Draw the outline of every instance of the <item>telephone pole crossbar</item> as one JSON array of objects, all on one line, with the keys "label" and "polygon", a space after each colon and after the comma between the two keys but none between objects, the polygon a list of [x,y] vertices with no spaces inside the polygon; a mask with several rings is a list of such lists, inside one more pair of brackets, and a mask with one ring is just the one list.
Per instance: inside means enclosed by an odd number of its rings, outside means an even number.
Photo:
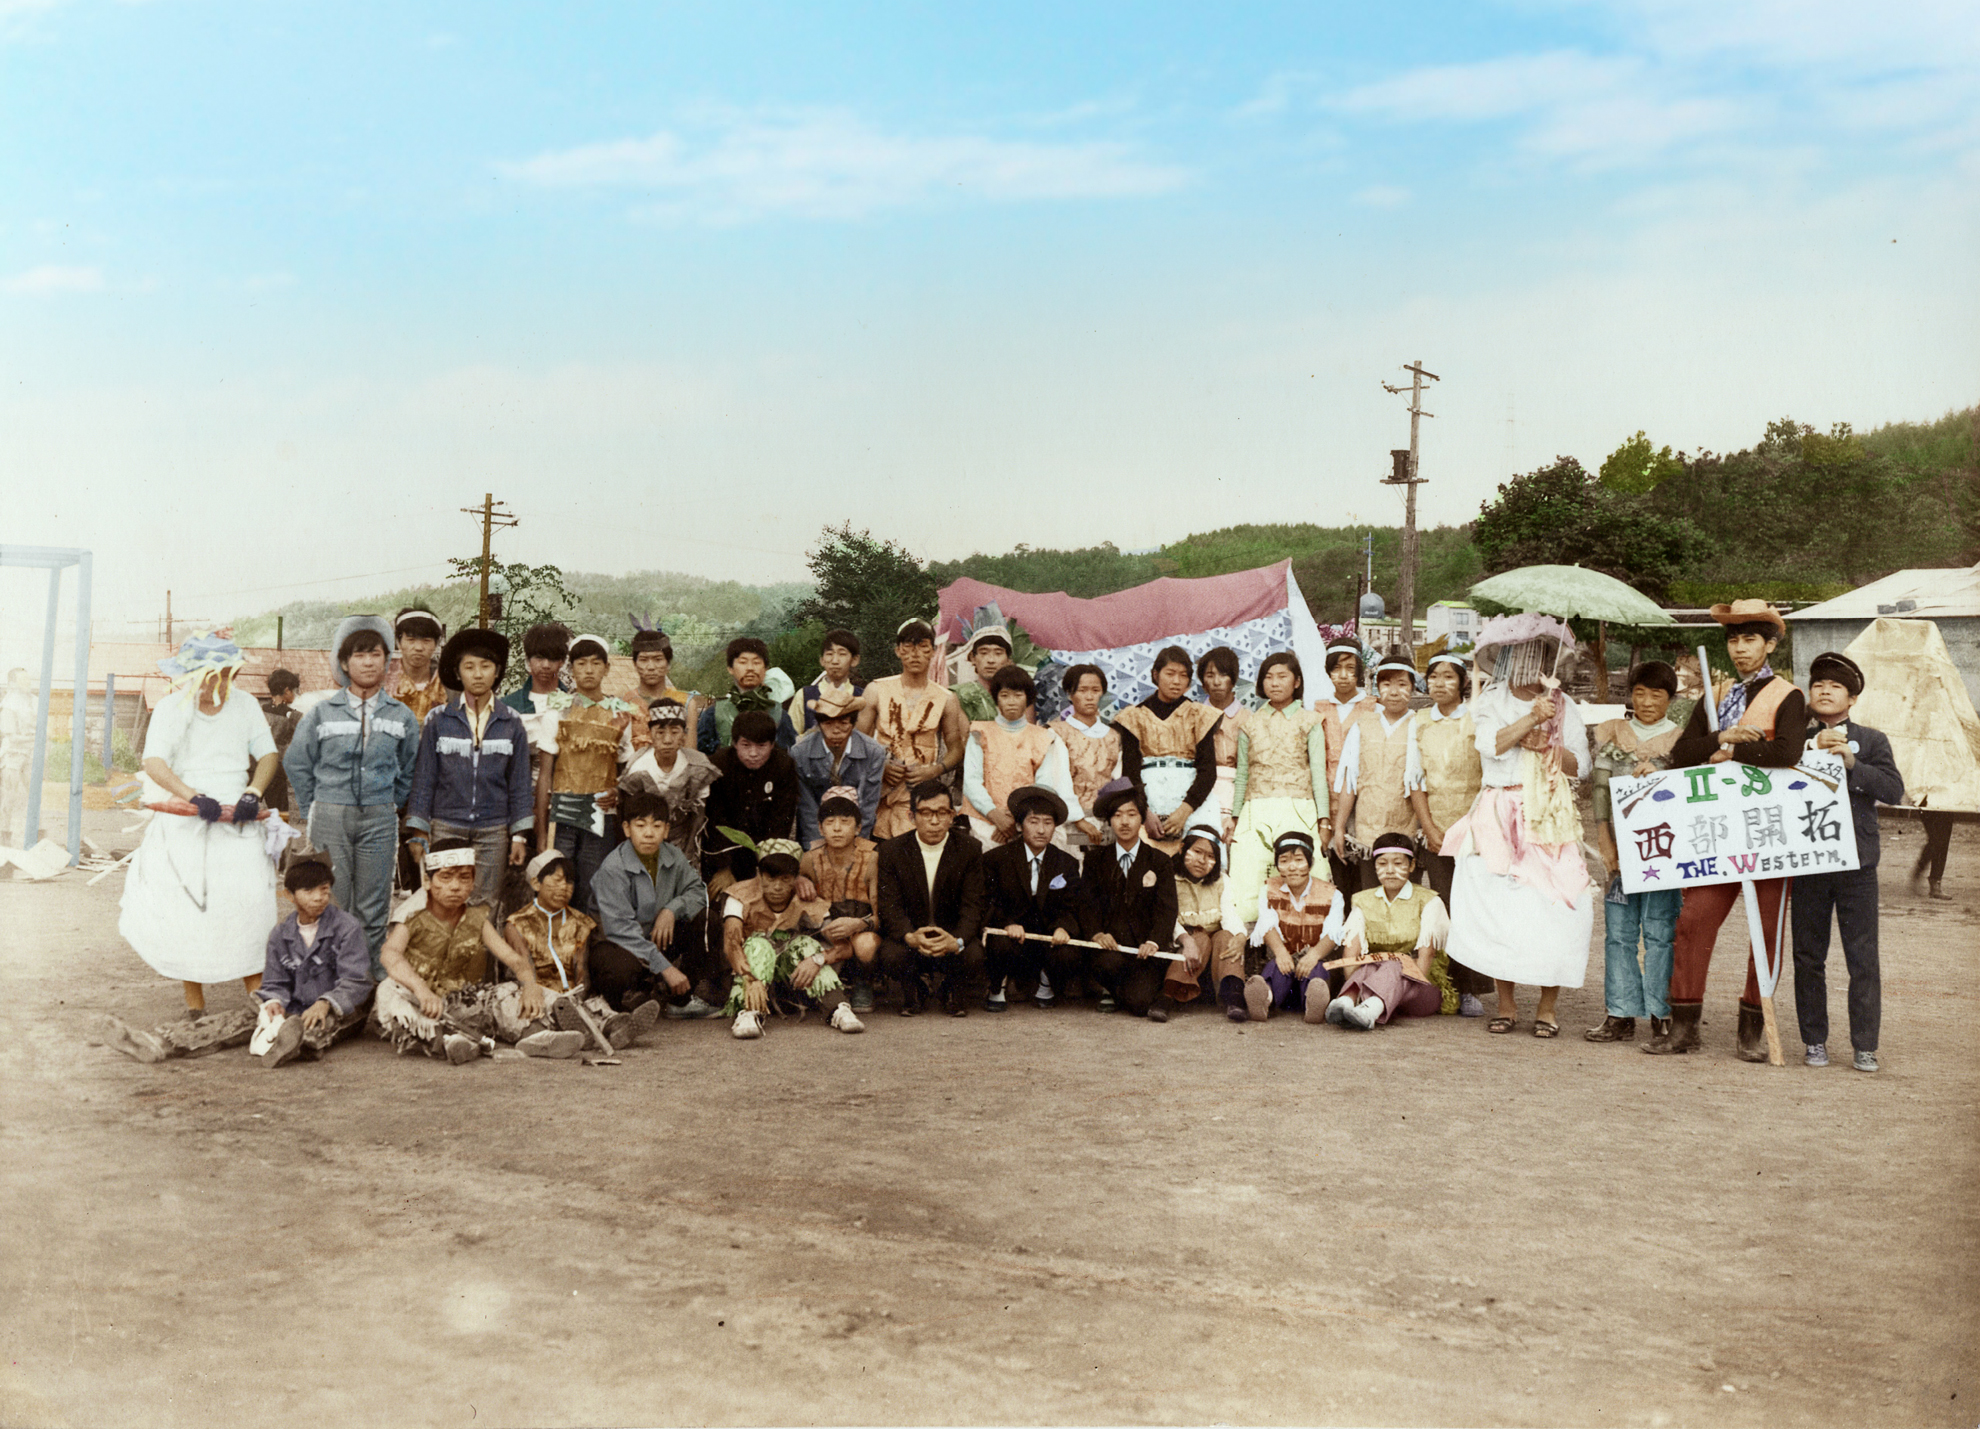
[{"label": "telephone pole crossbar", "polygon": [[490,493],[485,493],[483,503],[477,507],[459,509],[465,514],[478,517],[481,521],[483,542],[479,574],[479,598],[476,623],[478,628],[488,628],[489,581],[492,556],[492,532],[497,527],[514,527],[520,524],[518,518],[502,508],[506,504],[496,502]]},{"label": "telephone pole crossbar", "polygon": [[1407,451],[1391,451],[1393,470],[1384,483],[1405,487],[1405,512],[1398,593],[1399,630],[1404,650],[1413,657],[1414,639],[1413,624],[1417,559],[1416,488],[1425,482],[1420,475],[1419,420],[1436,415],[1421,409],[1424,380],[1441,381],[1439,376],[1426,370],[1418,359],[1402,368],[1413,375],[1409,387],[1382,382],[1384,390],[1394,395],[1407,391],[1410,395],[1410,444]]}]

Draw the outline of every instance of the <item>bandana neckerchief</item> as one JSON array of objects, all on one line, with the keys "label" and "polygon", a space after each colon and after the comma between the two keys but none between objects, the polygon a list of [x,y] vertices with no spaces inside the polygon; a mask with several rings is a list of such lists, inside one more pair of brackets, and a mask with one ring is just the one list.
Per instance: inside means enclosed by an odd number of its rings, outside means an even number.
[{"label": "bandana neckerchief", "polygon": [[748,690],[733,690],[730,696],[730,702],[737,713],[753,710],[767,710],[780,703],[765,683]]},{"label": "bandana neckerchief", "polygon": [[1773,679],[1774,675],[1770,664],[1765,663],[1753,676],[1743,681],[1736,680],[1718,706],[1718,723],[1721,730],[1732,727],[1742,716],[1747,706],[1749,685]]}]

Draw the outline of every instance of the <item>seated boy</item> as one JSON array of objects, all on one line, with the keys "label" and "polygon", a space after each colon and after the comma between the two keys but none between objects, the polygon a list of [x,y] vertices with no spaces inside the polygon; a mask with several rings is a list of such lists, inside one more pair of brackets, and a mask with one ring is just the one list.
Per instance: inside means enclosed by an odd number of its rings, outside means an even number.
[{"label": "seated boy", "polygon": [[1669,1043],[1671,1024],[1668,999],[1676,928],[1682,904],[1681,889],[1653,889],[1635,894],[1623,893],[1612,820],[1610,785],[1615,775],[1640,777],[1668,767],[1670,751],[1689,715],[1690,703],[1673,706],[1678,684],[1676,671],[1664,661],[1641,662],[1630,674],[1630,715],[1601,722],[1591,730],[1593,807],[1600,851],[1610,875],[1604,910],[1604,1022],[1583,1034],[1591,1042],[1634,1041],[1637,1017],[1650,1019],[1652,1038],[1648,1051]]},{"label": "seated boy", "polygon": [[1415,839],[1419,824],[1405,788],[1408,746],[1412,727],[1410,701],[1416,690],[1416,671],[1408,660],[1392,656],[1376,666],[1376,707],[1359,715],[1347,730],[1334,785],[1337,802],[1330,852],[1354,867],[1360,887],[1372,889],[1376,883],[1370,850],[1381,834],[1400,833]]},{"label": "seated boy", "polygon": [[882,941],[879,957],[883,970],[901,984],[901,1016],[919,1015],[931,980],[949,1016],[967,1017],[966,991],[983,968],[981,847],[967,830],[956,826],[953,797],[946,787],[931,779],[914,785],[909,792],[914,828],[878,845],[878,904]]},{"label": "seated boy", "polygon": [[861,813],[851,788],[828,789],[819,805],[820,840],[800,857],[799,898],[814,899],[827,905],[828,919],[821,934],[848,986],[849,1002],[855,1012],[872,1010],[873,1002],[871,975],[879,947],[877,907],[877,845],[859,836]]},{"label": "seated boy", "polygon": [[1067,801],[1055,790],[1037,784],[1013,789],[1005,804],[1020,836],[1018,841],[999,845],[982,856],[984,942],[989,991],[984,1010],[997,1014],[1008,1010],[1006,983],[1037,984],[1036,1004],[1044,1009],[1055,1005],[1055,986],[1064,987],[1080,968],[1082,950],[1068,945],[1082,930],[1080,876],[1077,859],[1053,842],[1068,813]]},{"label": "seated boy", "polygon": [[829,1012],[829,1026],[844,1033],[863,1033],[864,1025],[851,1010],[836,965],[851,953],[850,938],[823,944],[820,938],[833,920],[826,902],[798,898],[799,850],[794,841],[773,838],[755,846],[756,876],[729,887],[723,906],[724,951],[735,981],[723,1015],[733,1015],[732,1036],[749,1040],[763,1035],[763,1020],[780,992],[789,1000],[807,999]]},{"label": "seated boy", "polygon": [[1087,848],[1082,869],[1082,923],[1089,939],[1101,946],[1087,956],[1088,975],[1103,988],[1100,1010],[1120,1009],[1164,1023],[1176,1004],[1163,988],[1171,961],[1154,955],[1175,945],[1178,922],[1178,898],[1172,860],[1142,836],[1147,813],[1141,788],[1124,778],[1111,781],[1097,795],[1095,812],[1113,834],[1109,842]]},{"label": "seated boy", "polygon": [[645,721],[648,733],[645,747],[619,777],[620,796],[642,789],[660,795],[672,808],[669,841],[698,867],[708,794],[719,775],[716,765],[697,749],[687,748],[688,711],[681,701],[670,696],[656,699],[649,704]]},{"label": "seated boy", "polygon": [[[576,887],[576,873],[567,855],[552,848],[536,855],[525,868],[533,896],[531,904],[507,917],[503,934],[513,949],[530,960],[539,984],[558,997],[550,1015],[561,1030],[540,1043],[541,1051],[526,1045],[523,1050],[546,1056],[575,1056],[589,1040],[584,1022],[573,1010],[580,999],[602,1033],[616,1046],[625,1046],[642,1020],[616,1011],[606,999],[589,992],[589,957],[598,926],[587,914],[571,906]],[[648,1013],[642,1025],[650,1026],[654,1015]]]},{"label": "seated boy", "polygon": [[366,1019],[373,993],[370,956],[363,925],[331,900],[333,874],[328,862],[319,858],[294,862],[283,879],[296,910],[270,933],[262,983],[253,995],[261,1002],[261,1023],[249,1048],[266,1068],[276,1067],[299,1056],[319,1057],[335,1042],[356,1032]]},{"label": "seated boy", "polygon": [[[458,1065],[493,1051],[493,1038],[515,1044],[539,1031],[554,1030],[546,1014],[544,990],[536,981],[531,961],[497,935],[486,904],[470,903],[476,879],[476,850],[465,838],[436,838],[424,858],[427,886],[424,906],[408,920],[393,925],[381,950],[386,978],[378,984],[373,1015],[376,1032],[401,1054],[415,1048]],[[513,972],[516,982],[489,982],[489,955]]]},{"label": "seated boy", "polygon": [[802,688],[790,704],[788,712],[800,737],[816,723],[815,705],[828,697],[851,714],[857,712],[865,685],[856,683],[860,646],[857,636],[848,630],[836,628],[827,632],[822,639],[820,653],[821,674],[818,680]]},{"label": "seated boy", "polygon": [[[1416,848],[1410,836],[1390,832],[1375,840],[1373,866],[1378,885],[1356,893],[1340,939],[1348,964],[1341,994],[1325,1005],[1324,1020],[1342,1027],[1369,1030],[1398,1016],[1427,1016],[1456,1011],[1458,998],[1442,948],[1449,934],[1449,917],[1438,894],[1412,882]],[[1308,997],[1307,1021],[1314,1022],[1318,997]]]},{"label": "seated boy", "polygon": [[1314,877],[1316,842],[1302,829],[1282,832],[1273,847],[1275,873],[1268,878],[1260,897],[1260,916],[1252,928],[1246,955],[1245,998],[1249,1020],[1266,1021],[1273,1007],[1288,1007],[1296,986],[1308,1022],[1320,1021],[1327,1003],[1328,977],[1321,965],[1339,945],[1346,916],[1343,898],[1329,881]]},{"label": "seated boy", "polygon": [[[725,657],[732,683],[731,692],[701,714],[697,728],[697,749],[711,757],[730,744],[732,727],[738,714],[752,710],[770,712],[775,721],[775,743],[787,752],[795,742],[796,732],[772,685],[767,643],[755,637],[738,637],[727,644]],[[787,698],[790,693],[790,683],[781,671],[775,673]]]},{"label": "seated boy", "polygon": [[1067,817],[1080,818],[1065,745],[1026,715],[1036,697],[1033,677],[1021,667],[1005,664],[991,677],[991,695],[997,708],[994,719],[972,722],[964,756],[963,789],[969,811],[971,831],[986,848],[1018,841],[1020,834],[1006,803],[1013,790],[1036,784],[1053,790],[1067,806]]},{"label": "seated boy", "polygon": [[600,936],[587,957],[590,989],[615,1009],[658,1009],[654,998],[662,984],[678,1005],[669,1015],[701,1017],[713,1013],[705,1001],[691,997],[691,975],[706,956],[705,915],[709,897],[701,876],[669,838],[675,810],[664,797],[641,789],[621,798],[618,815],[624,839],[603,861],[594,880]]},{"label": "seated boy", "polygon": [[1877,867],[1880,852],[1877,804],[1899,805],[1904,798],[1904,785],[1887,735],[1850,719],[1851,709],[1865,686],[1862,670],[1846,655],[1825,651],[1810,662],[1808,746],[1843,758],[1859,863],[1858,870],[1797,876],[1790,906],[1797,1016],[1809,1067],[1827,1066],[1828,1018],[1825,971],[1832,913],[1839,926],[1848,979],[1847,1002],[1855,1070],[1877,1072],[1881,1008]]}]

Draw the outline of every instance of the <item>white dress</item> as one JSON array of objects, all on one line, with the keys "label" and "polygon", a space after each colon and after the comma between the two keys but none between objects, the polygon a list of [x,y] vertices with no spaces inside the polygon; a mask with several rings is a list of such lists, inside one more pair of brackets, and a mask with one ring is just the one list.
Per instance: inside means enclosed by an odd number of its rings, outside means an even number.
[{"label": "white dress", "polygon": [[[268,935],[276,923],[276,877],[259,823],[241,827],[157,811],[131,862],[122,898],[119,932],[149,965],[169,979],[217,984],[264,971]],[[144,756],[160,758],[193,790],[231,806],[245,790],[255,761],[275,751],[274,739],[255,699],[236,687],[218,714],[198,712],[196,688],[177,692],[160,701],[147,732]],[[147,803],[170,800],[173,796],[147,778],[142,799]]]},{"label": "white dress", "polygon": [[[1492,817],[1498,796],[1521,793],[1524,766],[1518,746],[1501,755],[1495,749],[1499,730],[1525,716],[1531,702],[1515,698],[1505,686],[1496,686],[1472,703],[1476,745],[1482,761],[1483,787],[1454,844],[1447,836],[1446,851],[1455,851],[1448,957],[1483,975],[1517,984],[1581,988],[1589,961],[1594,912],[1593,889],[1584,885],[1571,903],[1543,892],[1534,879],[1493,871],[1470,827],[1473,821]],[[1576,760],[1576,779],[1586,778],[1591,766],[1585,726],[1575,703],[1562,697],[1565,708],[1563,743]],[[1536,862],[1550,865],[1550,871],[1580,864],[1579,845],[1548,858],[1529,844],[1522,860],[1529,870]]]}]

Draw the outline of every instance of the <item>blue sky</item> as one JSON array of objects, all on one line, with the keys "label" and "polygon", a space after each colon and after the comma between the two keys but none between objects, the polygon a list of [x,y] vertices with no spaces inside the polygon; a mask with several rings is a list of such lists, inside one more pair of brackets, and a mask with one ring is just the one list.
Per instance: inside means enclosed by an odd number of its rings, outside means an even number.
[{"label": "blue sky", "polygon": [[1375,485],[1407,419],[1378,383],[1415,357],[1442,375],[1425,428],[1425,519],[1463,521],[1505,476],[1569,452],[1592,464],[1638,427],[1681,448],[1749,445],[1772,416],[1858,424],[1933,416],[1980,396],[1980,28],[1972,5],[1869,6],[1667,0],[1371,7],[759,6],[256,5],[185,0],[0,0],[0,445],[9,479],[5,540],[93,547],[102,623],[153,618],[169,585],[180,613],[218,617],[430,575],[476,543],[463,507],[491,488],[524,519],[502,554],[576,568],[795,578],[820,525],[848,518],[928,556],[1110,540],[1132,549],[1242,520],[1396,521],[1396,495]]}]

